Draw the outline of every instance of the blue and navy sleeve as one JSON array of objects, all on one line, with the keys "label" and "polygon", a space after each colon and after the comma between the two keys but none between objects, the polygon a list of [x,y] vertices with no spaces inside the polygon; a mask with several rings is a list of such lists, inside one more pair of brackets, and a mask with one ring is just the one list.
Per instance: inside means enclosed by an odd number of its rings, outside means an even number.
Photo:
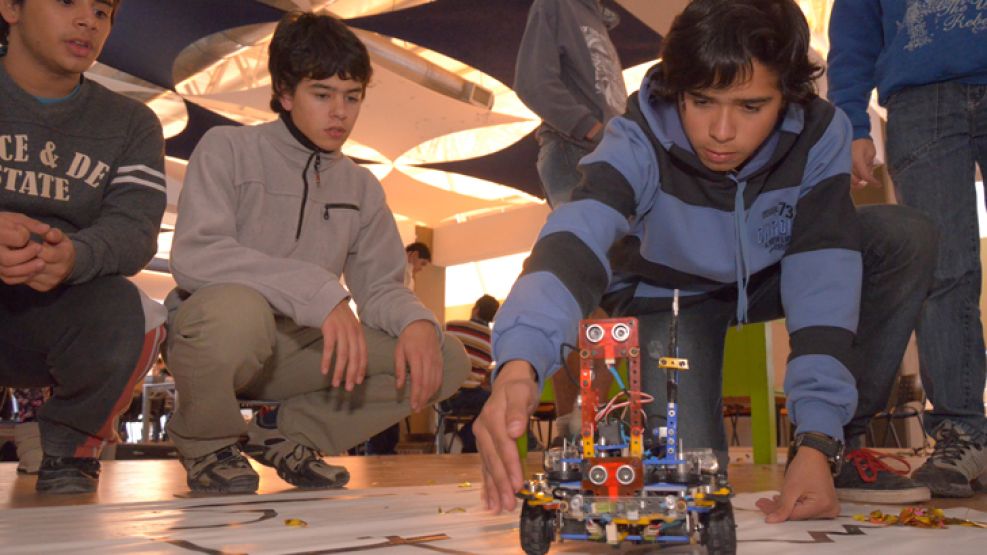
[{"label": "blue and navy sleeve", "polygon": [[829,27],[830,48],[827,63],[828,88],[827,97],[838,107],[846,112],[853,125],[853,139],[866,138],[870,136],[870,121],[867,110],[872,91],[877,84],[876,67],[878,58],[883,48],[884,40],[879,0],[836,0],[832,9]]},{"label": "blue and navy sleeve", "polygon": [[518,280],[498,313],[493,335],[494,358],[500,366],[512,360],[525,360],[535,368],[541,383],[561,365],[560,350],[563,343],[574,345],[578,320],[591,312],[598,304],[613,275],[606,254],[613,243],[629,231],[629,221],[647,209],[639,203],[653,197],[659,176],[654,151],[640,128],[622,117],[610,121],[599,148],[581,161],[583,180],[574,193],[572,201],[555,209],[544,226]]},{"label": "blue and navy sleeve", "polygon": [[849,370],[849,356],[858,323],[862,277],[859,223],[850,196],[850,146],[852,139],[850,122],[840,110],[834,110],[834,115],[827,129],[809,153],[792,231],[792,240],[781,263],[781,295],[786,317],[791,349],[785,381],[788,409],[798,433],[811,431],[823,433],[835,438],[843,438],[842,428],[852,417],[856,407],[857,395],[854,379]]}]

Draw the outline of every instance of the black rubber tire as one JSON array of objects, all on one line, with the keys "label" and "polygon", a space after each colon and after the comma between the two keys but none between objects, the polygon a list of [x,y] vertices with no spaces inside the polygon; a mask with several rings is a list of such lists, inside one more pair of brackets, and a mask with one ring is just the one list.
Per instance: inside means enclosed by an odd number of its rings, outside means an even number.
[{"label": "black rubber tire", "polygon": [[554,525],[551,513],[542,507],[532,506],[525,502],[522,507],[520,520],[519,533],[521,546],[526,555],[543,555],[547,553],[554,536]]},{"label": "black rubber tire", "polygon": [[736,526],[732,506],[729,501],[720,501],[714,509],[700,517],[703,526],[701,534],[701,540],[709,555],[736,555]]}]

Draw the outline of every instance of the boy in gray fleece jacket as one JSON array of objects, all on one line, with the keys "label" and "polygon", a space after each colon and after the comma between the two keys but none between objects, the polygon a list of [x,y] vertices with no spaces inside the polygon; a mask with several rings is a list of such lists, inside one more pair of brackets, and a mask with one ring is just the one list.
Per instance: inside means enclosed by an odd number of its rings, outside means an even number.
[{"label": "boy in gray fleece jacket", "polygon": [[82,76],[98,56],[110,32],[118,0],[90,0],[68,3],[46,0],[1,0],[0,9],[0,89],[0,279],[0,384],[22,387],[53,386],[53,395],[37,413],[44,455],[35,488],[45,493],[81,493],[96,490],[100,467],[98,458],[103,442],[117,438],[112,420],[129,405],[135,382],[145,374],[153,362],[164,333],[164,309],[146,300],[125,276],[138,273],[157,251],[156,239],[166,200],[163,135],[157,117],[144,105],[114,93]]},{"label": "boy in gray fleece jacket", "polygon": [[[178,287],[168,298],[173,338],[168,347],[169,360],[181,401],[168,427],[188,473],[191,490],[239,493],[256,491],[259,479],[241,452],[277,469],[282,479],[301,487],[340,487],[348,481],[347,470],[323,462],[321,453],[340,453],[425,406],[452,395],[465,378],[469,365],[460,341],[446,336],[444,343],[435,318],[402,283],[405,257],[394,219],[385,202],[383,189],[371,173],[339,153],[356,121],[372,71],[367,50],[349,29],[331,16],[290,13],[279,23],[270,46],[271,105],[281,119],[254,127],[219,127],[204,135],[191,158],[180,202],[171,262]],[[262,414],[245,426],[236,397],[281,401],[278,411]],[[359,310],[359,322],[348,306],[351,295]]]}]

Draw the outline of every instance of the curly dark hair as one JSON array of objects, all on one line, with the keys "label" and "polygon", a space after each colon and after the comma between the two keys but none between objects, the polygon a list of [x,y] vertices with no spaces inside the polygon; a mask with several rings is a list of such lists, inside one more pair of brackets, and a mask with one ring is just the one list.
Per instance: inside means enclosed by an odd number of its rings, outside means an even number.
[{"label": "curly dark hair", "polygon": [[778,74],[780,90],[785,102],[806,103],[817,95],[814,81],[824,70],[809,59],[810,33],[804,14],[794,0],[693,0],[674,21],[662,44],[661,55],[661,70],[656,75],[653,92],[669,101],[675,100],[687,92],[711,88],[724,89],[751,78],[754,59]]},{"label": "curly dark hair", "polygon": [[341,79],[354,80],[362,84],[365,91],[373,72],[367,48],[347,26],[337,19],[329,15],[298,12],[289,12],[278,23],[269,48],[269,61],[268,66],[272,81],[272,98],[270,104],[271,109],[278,113],[286,113],[279,100],[284,93],[293,93],[299,83],[305,78],[320,80],[336,76]]},{"label": "curly dark hair", "polygon": [[476,301],[474,308],[477,312],[477,317],[481,320],[488,323],[493,321],[500,304],[493,296],[485,294]]},{"label": "curly dark hair", "polygon": [[[2,18],[0,18],[0,44],[8,45],[8,38],[10,29],[10,25]],[[112,6],[113,10],[111,14],[111,25],[119,8],[123,1],[124,0],[104,0]],[[23,4],[24,0],[13,0],[17,4]]]},{"label": "curly dark hair", "polygon": [[405,247],[405,251],[409,254],[413,252],[417,253],[420,259],[431,262],[432,257],[430,249],[425,243],[419,242],[414,242],[409,244]]}]

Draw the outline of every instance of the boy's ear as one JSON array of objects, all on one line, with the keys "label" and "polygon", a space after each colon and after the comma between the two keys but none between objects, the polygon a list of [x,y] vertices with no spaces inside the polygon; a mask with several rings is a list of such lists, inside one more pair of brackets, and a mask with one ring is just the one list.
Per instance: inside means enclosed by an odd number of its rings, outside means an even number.
[{"label": "boy's ear", "polygon": [[10,25],[14,25],[19,21],[22,4],[14,0],[0,0],[0,17]]},{"label": "boy's ear", "polygon": [[284,92],[279,95],[278,99],[281,105],[284,110],[290,112],[293,107],[293,94],[289,92]]}]

